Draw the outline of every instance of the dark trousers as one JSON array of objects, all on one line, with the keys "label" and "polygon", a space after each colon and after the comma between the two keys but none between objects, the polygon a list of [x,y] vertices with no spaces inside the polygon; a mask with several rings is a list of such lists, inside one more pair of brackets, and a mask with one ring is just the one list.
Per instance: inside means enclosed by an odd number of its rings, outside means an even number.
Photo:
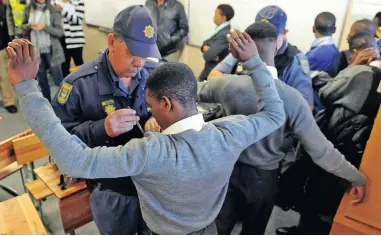
[{"label": "dark trousers", "polygon": [[51,53],[41,53],[40,56],[40,62],[38,74],[37,74],[39,86],[41,87],[42,93],[45,98],[49,100],[50,103],[51,99],[51,94],[49,85],[48,80],[47,71],[49,68],[55,85],[59,86],[63,79],[63,77],[60,65],[55,66],[51,66],[52,57]]},{"label": "dark trousers", "polygon": [[71,59],[73,59],[76,66],[80,66],[80,65],[84,64],[83,57],[83,47],[68,49],[67,50],[65,39],[63,36],[60,41],[64,50],[65,57],[65,61],[62,65],[62,70],[64,78],[70,73],[70,67]]},{"label": "dark trousers", "polygon": [[102,189],[100,183],[93,191],[90,198],[90,204],[94,221],[98,228],[99,232],[103,235],[123,235],[148,234],[149,231],[142,217],[138,196],[128,196],[106,189]]},{"label": "dark trousers", "polygon": [[76,66],[79,66],[83,64],[83,47],[79,47],[81,48],[65,49],[64,48],[65,57],[65,61],[62,65],[62,69],[64,77],[65,77],[70,73],[69,68],[70,70],[70,65],[71,59],[73,59]]},{"label": "dark trousers", "polygon": [[236,223],[239,218],[243,218],[242,225],[242,229],[241,234],[247,235],[252,234],[257,235],[264,234],[275,203],[277,188],[278,170],[264,170],[241,163],[237,163],[234,168],[230,181],[226,198],[222,208],[216,220],[217,228],[219,234],[226,235],[230,234]]}]

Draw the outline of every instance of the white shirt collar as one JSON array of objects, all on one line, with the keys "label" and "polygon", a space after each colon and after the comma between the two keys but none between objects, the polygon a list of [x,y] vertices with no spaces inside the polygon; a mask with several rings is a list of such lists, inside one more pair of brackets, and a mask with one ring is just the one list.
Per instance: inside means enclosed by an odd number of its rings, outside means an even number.
[{"label": "white shirt collar", "polygon": [[186,118],[175,123],[170,126],[161,133],[166,134],[177,134],[183,132],[187,130],[192,129],[196,131],[200,131],[205,123],[203,116],[200,112],[199,114]]},{"label": "white shirt collar", "polygon": [[278,79],[278,73],[276,68],[272,66],[266,66],[267,68],[270,72],[273,78],[274,79]]}]

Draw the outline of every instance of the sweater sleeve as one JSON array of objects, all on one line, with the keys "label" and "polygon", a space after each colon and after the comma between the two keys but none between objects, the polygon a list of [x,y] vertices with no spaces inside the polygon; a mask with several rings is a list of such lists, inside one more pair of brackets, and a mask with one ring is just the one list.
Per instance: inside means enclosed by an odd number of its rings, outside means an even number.
[{"label": "sweater sleeve", "polygon": [[258,99],[258,112],[249,116],[233,116],[213,122],[221,131],[229,151],[234,154],[238,154],[252,144],[260,140],[277,129],[284,124],[285,118],[283,103],[280,98],[276,89],[273,77],[266,67],[264,63],[260,60],[259,56],[257,56],[244,63],[245,74],[247,74],[251,76]]},{"label": "sweater sleeve", "polygon": [[24,116],[27,123],[49,151],[56,159],[57,164],[62,172],[72,177],[92,179],[97,178],[114,178],[138,175],[145,167],[149,155],[150,143],[146,140],[150,138],[140,139],[133,139],[124,146],[112,147],[103,147],[89,148],[76,136],[70,135],[62,125],[59,119],[55,114],[51,106],[38,90],[38,83],[34,80],[29,80],[17,84],[14,89],[19,99]]},{"label": "sweater sleeve", "polygon": [[293,99],[289,101],[285,104],[287,113],[290,120],[290,127],[305,150],[310,156],[315,164],[316,164],[326,171],[351,182],[357,185],[364,185],[366,182],[364,175],[360,172],[351,164],[343,156],[324,135],[320,130],[307,104],[301,95],[295,91]]}]

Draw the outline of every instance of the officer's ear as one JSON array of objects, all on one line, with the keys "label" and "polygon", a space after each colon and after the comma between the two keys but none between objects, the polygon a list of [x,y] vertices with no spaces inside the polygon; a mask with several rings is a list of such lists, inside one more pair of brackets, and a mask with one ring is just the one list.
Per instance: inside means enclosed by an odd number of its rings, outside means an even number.
[{"label": "officer's ear", "polygon": [[116,37],[115,33],[109,33],[107,38],[108,40],[108,47],[110,51],[113,51],[118,40],[117,35]]},{"label": "officer's ear", "polygon": [[313,27],[313,33],[315,34],[316,33],[316,29],[314,25]]}]

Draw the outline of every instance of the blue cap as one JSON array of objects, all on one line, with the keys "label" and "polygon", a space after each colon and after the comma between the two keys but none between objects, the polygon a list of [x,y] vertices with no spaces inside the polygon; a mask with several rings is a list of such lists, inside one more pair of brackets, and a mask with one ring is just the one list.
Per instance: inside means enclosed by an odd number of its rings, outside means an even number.
[{"label": "blue cap", "polygon": [[161,55],[158,48],[156,43],[157,37],[157,25],[155,21],[147,8],[141,5],[133,5],[123,10],[115,17],[114,24],[113,28],[114,32],[118,33],[125,41],[129,51],[136,56],[144,58],[151,57],[160,59]]},{"label": "blue cap", "polygon": [[284,31],[286,27],[287,17],[286,13],[279,7],[274,5],[270,5],[260,10],[255,19],[256,22],[260,22],[260,21],[264,22],[268,22],[272,24],[276,27],[277,31],[277,35],[279,35]]}]

